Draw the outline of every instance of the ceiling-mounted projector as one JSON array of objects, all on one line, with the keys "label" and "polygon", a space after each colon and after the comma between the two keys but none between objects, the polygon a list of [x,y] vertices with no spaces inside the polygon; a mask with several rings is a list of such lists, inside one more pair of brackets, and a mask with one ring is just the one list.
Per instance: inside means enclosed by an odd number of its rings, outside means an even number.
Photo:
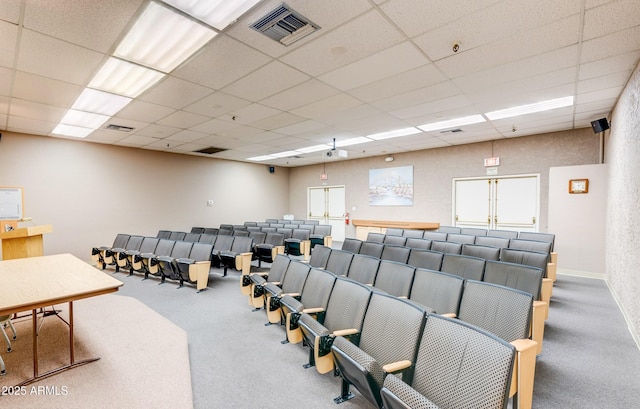
[{"label": "ceiling-mounted projector", "polygon": [[323,157],[330,159],[341,158],[347,158],[348,156],[348,152],[344,150],[331,149],[333,150],[326,151],[323,153]]}]

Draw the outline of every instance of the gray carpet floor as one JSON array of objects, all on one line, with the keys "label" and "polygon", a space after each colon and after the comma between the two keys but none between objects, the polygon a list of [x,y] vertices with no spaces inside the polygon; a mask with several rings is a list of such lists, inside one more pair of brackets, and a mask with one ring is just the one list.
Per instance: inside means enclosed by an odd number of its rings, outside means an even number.
[{"label": "gray carpet floor", "polygon": [[[331,374],[320,375],[313,369],[304,369],[301,365],[307,362],[308,351],[300,345],[282,345],[279,341],[284,339],[284,329],[278,325],[265,326],[266,317],[263,311],[254,312],[240,292],[238,272],[230,272],[227,277],[221,277],[221,271],[212,268],[208,290],[199,294],[190,285],[178,290],[173,282],[159,285],[157,279],[142,281],[140,276],[128,277],[120,272],[113,275],[125,283],[119,293],[137,298],[188,332],[194,405],[196,409],[214,408],[336,408],[332,399],[340,393],[340,380]],[[538,358],[536,371],[533,408],[623,408],[640,407],[640,353],[627,328],[624,320],[604,281],[559,274],[554,290],[549,318],[546,325],[543,352]],[[373,407],[356,392],[356,398],[339,406],[344,409]],[[171,374],[163,374],[163,387],[171,388]],[[169,355],[172,347],[167,344],[166,349]]]}]

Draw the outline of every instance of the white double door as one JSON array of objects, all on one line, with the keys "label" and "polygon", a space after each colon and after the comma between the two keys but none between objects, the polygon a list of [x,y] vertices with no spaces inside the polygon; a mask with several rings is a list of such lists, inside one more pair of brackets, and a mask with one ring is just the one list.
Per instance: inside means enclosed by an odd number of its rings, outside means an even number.
[{"label": "white double door", "polygon": [[336,186],[326,187],[322,187],[312,187],[308,188],[308,220],[317,220],[322,224],[327,224],[332,226],[332,240],[341,242],[345,239],[345,186]]},{"label": "white double door", "polygon": [[454,204],[453,213],[453,225],[460,227],[468,227],[492,229],[526,231],[538,231],[539,225],[539,175],[523,175],[519,176],[508,176],[489,178],[453,179]]}]

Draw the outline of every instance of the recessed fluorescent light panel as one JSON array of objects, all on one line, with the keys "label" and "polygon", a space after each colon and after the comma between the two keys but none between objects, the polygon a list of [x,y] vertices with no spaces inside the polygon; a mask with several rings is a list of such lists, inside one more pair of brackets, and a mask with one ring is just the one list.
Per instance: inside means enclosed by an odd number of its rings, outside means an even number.
[{"label": "recessed fluorescent light panel", "polygon": [[471,116],[463,117],[454,119],[436,122],[419,126],[418,128],[425,132],[433,131],[438,130],[479,123],[485,122],[485,118],[481,115],[473,115]]},{"label": "recessed fluorescent light panel", "polygon": [[316,145],[302,148],[296,149],[297,152],[302,153],[311,153],[320,151],[325,150],[331,147],[329,144],[319,144],[321,145]]},{"label": "recessed fluorescent light panel", "polygon": [[164,74],[158,71],[137,65],[117,58],[111,57],[94,77],[88,86],[92,88],[98,89],[112,93],[129,97],[134,98],[136,97],[163,78]]},{"label": "recessed fluorescent light panel", "polygon": [[61,124],[72,125],[87,128],[94,129],[98,128],[109,119],[109,116],[92,113],[70,109],[66,113],[63,117],[60,122]]},{"label": "recessed fluorescent light panel", "polygon": [[52,132],[52,134],[82,138],[84,138],[94,131],[94,129],[87,128],[69,125],[63,124],[58,124]]},{"label": "recessed fluorescent light panel", "polygon": [[366,137],[375,140],[380,140],[398,137],[411,135],[416,134],[422,132],[422,131],[414,127],[405,128],[390,131],[369,135]]},{"label": "recessed fluorescent light panel", "polygon": [[191,16],[206,23],[219,30],[222,30],[232,23],[239,17],[261,0],[243,0],[245,1],[236,0],[232,1],[228,0],[211,0],[207,1],[197,0],[163,0],[165,3],[169,4]]},{"label": "recessed fluorescent light panel", "polygon": [[272,159],[275,159],[275,157],[271,155],[261,155],[263,156],[259,156],[248,158],[247,159],[247,160],[256,161],[264,161]]},{"label": "recessed fluorescent light panel", "polygon": [[523,115],[533,113],[546,111],[554,109],[573,105],[573,96],[566,97],[525,105],[489,112],[484,115],[491,120],[495,120]]},{"label": "recessed fluorescent light panel", "polygon": [[126,97],[92,89],[86,88],[78,98],[72,107],[73,109],[105,115],[112,116],[119,111],[131,101],[131,98]]},{"label": "recessed fluorescent light panel", "polygon": [[365,143],[372,142],[372,140],[366,137],[355,137],[357,138],[352,138],[345,140],[340,141],[336,141],[335,146],[338,147],[343,147],[348,146]]},{"label": "recessed fluorescent light panel", "polygon": [[211,29],[166,7],[151,1],[148,6],[116,49],[115,56],[168,74],[213,38],[217,33]]}]

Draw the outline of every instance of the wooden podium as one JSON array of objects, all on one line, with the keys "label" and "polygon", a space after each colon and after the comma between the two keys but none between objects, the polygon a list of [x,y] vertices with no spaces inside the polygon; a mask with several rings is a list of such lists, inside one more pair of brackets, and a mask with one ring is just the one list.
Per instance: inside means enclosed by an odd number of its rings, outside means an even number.
[{"label": "wooden podium", "polygon": [[2,259],[6,260],[22,258],[43,256],[43,234],[48,233],[53,231],[52,225],[42,225],[40,226],[35,226],[20,228],[7,232],[0,232],[0,239],[2,242]]}]

